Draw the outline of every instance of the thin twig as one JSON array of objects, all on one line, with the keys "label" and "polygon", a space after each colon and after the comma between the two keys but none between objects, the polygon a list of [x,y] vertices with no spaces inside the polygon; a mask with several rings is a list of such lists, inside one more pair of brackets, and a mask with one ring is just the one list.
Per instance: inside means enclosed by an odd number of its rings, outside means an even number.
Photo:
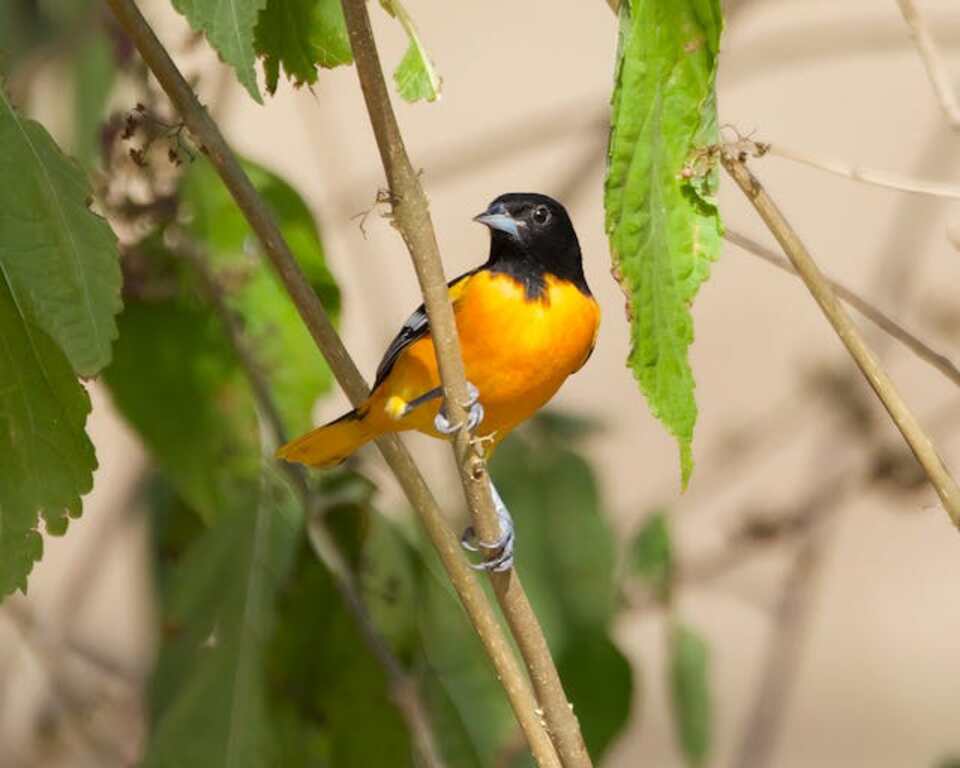
[{"label": "thin twig", "polygon": [[[466,381],[454,317],[426,196],[409,158],[391,104],[371,28],[365,0],[342,0],[356,68],[391,193],[393,222],[401,234],[413,261],[427,310],[449,417],[463,424],[467,416],[461,404],[467,401]],[[564,691],[543,632],[514,569],[502,574],[490,574],[498,600],[526,663],[547,728],[564,768],[586,768],[592,765],[576,717]],[[488,541],[497,539],[500,533],[485,466],[466,429],[456,434],[454,453],[477,535]]]},{"label": "thin twig", "polygon": [[[960,369],[948,358],[935,350],[915,334],[908,330],[877,307],[864,299],[852,290],[826,275],[825,278],[838,297],[862,314],[890,336],[903,344],[919,358],[936,369],[955,385],[960,386]],[[752,254],[788,273],[799,277],[797,270],[784,258],[750,238],[727,227],[724,238]]]},{"label": "thin twig", "polygon": [[839,302],[831,286],[819,269],[802,242],[760,183],[737,154],[724,149],[719,156],[725,168],[760,215],[789,258],[852,357],[886,409],[925,472],[955,526],[960,527],[960,489],[942,461],[934,445],[868,347],[859,331]]},{"label": "thin twig", "polygon": [[[218,173],[257,236],[304,322],[338,381],[352,403],[359,406],[369,394],[369,390],[318,298],[311,288],[282,235],[269,208],[256,191],[220,132],[132,0],[107,0],[121,26],[134,44]],[[480,584],[462,552],[458,539],[449,528],[435,499],[410,455],[396,435],[379,438],[377,445],[427,532],[494,667],[519,722],[535,754],[542,756],[544,765],[556,766],[559,761],[548,759],[554,749],[536,714],[537,702]]]},{"label": "thin twig", "polygon": [[750,142],[758,148],[760,154],[771,155],[802,164],[859,182],[899,191],[952,199],[960,199],[960,185],[913,178],[887,171],[856,166],[843,161],[820,157],[813,154],[788,148],[781,145],[763,142]]},{"label": "thin twig", "polygon": [[913,0],[897,0],[901,12],[911,31],[915,44],[926,69],[928,77],[941,107],[949,123],[954,130],[960,130],[960,109],[948,70],[923,16]]}]

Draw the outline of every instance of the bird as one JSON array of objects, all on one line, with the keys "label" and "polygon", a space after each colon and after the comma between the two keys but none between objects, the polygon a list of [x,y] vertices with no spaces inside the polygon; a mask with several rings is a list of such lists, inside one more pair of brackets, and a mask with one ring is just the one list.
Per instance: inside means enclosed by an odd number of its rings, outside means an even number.
[{"label": "bird", "polygon": [[[549,196],[536,193],[506,193],[493,200],[484,212],[473,218],[491,231],[488,261],[450,281],[448,286],[470,394],[465,424],[451,424],[447,417],[428,317],[423,304],[411,314],[388,347],[378,367],[372,391],[366,401],[339,418],[284,445],[276,452],[279,458],[317,468],[331,467],[343,461],[362,445],[386,433],[414,430],[439,438],[448,438],[462,428],[472,429],[488,456],[512,430],[545,405],[570,375],[581,369],[595,349],[602,313],[585,279],[581,247],[565,206]],[[473,566],[482,570],[506,571],[513,565],[515,535],[510,514],[491,481],[491,490],[502,533],[495,542],[476,542],[470,528],[461,540],[467,550],[496,550],[498,555]]]}]

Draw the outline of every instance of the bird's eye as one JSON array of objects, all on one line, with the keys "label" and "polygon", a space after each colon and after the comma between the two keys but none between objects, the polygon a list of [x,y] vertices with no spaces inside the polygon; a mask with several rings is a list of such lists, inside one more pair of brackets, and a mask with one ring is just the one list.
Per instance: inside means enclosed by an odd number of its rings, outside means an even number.
[{"label": "bird's eye", "polygon": [[550,212],[546,206],[541,205],[535,208],[532,215],[534,222],[539,225],[543,225],[546,224],[550,217]]}]

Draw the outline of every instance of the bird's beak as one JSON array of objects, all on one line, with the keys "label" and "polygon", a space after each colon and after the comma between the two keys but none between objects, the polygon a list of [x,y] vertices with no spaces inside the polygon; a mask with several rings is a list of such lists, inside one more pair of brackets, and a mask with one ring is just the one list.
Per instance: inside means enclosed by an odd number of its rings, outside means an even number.
[{"label": "bird's beak", "polygon": [[519,240],[520,238],[517,221],[508,213],[506,207],[501,203],[493,204],[487,211],[473,218],[474,221],[481,223],[493,230],[503,231],[515,239]]}]

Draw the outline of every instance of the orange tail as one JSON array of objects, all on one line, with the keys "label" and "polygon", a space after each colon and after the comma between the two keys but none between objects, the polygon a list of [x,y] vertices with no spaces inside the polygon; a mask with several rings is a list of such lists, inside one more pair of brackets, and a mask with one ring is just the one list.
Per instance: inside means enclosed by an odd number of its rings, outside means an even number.
[{"label": "orange tail", "polygon": [[315,467],[328,467],[341,462],[365,443],[376,437],[379,433],[366,417],[369,412],[365,409],[361,411],[352,411],[324,426],[319,427],[281,447],[276,454],[278,458]]}]

